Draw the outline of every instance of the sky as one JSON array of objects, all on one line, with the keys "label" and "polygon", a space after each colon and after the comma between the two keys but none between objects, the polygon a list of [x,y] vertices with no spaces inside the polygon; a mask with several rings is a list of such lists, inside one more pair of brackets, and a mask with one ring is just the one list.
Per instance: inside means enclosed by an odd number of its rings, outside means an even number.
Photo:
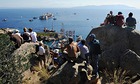
[{"label": "sky", "polygon": [[140,0],[0,0],[0,8],[67,8],[80,6],[95,5],[111,5],[115,4],[116,6],[116,4],[125,5],[137,8],[140,8],[140,4],[139,6]]}]

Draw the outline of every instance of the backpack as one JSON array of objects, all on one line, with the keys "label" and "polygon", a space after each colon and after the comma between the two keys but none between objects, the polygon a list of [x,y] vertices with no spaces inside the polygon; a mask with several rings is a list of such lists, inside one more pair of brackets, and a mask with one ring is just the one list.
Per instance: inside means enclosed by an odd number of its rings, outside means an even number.
[{"label": "backpack", "polygon": [[27,33],[23,33],[22,37],[23,37],[24,40],[29,40],[30,35]]},{"label": "backpack", "polygon": [[101,54],[101,50],[100,45],[98,40],[94,40],[92,43],[92,53],[95,54]]}]

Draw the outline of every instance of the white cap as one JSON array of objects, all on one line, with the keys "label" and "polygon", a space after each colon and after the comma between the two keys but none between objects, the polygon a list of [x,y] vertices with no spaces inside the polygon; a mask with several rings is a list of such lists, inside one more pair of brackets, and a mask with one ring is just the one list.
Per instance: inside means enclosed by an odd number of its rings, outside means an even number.
[{"label": "white cap", "polygon": [[52,52],[59,54],[59,49],[54,49],[54,51]]}]

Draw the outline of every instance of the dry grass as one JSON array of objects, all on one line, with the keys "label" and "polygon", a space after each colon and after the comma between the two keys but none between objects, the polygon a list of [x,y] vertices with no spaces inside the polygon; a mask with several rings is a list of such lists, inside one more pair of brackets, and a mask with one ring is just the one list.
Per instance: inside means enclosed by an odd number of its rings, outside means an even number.
[{"label": "dry grass", "polygon": [[105,81],[106,79],[107,84],[133,84],[131,83],[131,79],[128,75],[128,73],[129,71],[124,70],[120,68],[119,68],[117,69],[116,69],[113,71],[112,72],[106,69],[107,70],[103,70],[105,71],[103,72],[105,76]]}]

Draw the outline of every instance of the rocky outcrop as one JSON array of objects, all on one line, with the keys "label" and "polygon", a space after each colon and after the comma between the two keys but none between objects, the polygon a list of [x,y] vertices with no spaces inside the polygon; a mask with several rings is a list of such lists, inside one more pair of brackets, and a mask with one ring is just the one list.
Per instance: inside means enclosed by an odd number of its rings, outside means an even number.
[{"label": "rocky outcrop", "polygon": [[[49,78],[47,84],[78,84],[78,83],[80,80],[79,75],[79,71],[80,73],[81,69],[85,67],[85,63],[84,62],[78,63],[73,63],[65,62],[53,75]],[[85,80],[84,82],[86,82]]]},{"label": "rocky outcrop", "polygon": [[14,32],[18,29],[10,28],[0,28],[0,34],[5,34],[9,32]]},{"label": "rocky outcrop", "polygon": [[93,28],[87,37],[87,42],[89,42],[89,35],[93,32],[100,41],[101,46],[102,50],[102,53],[100,59],[99,67],[102,69],[106,68],[111,69],[113,69],[119,67],[128,71],[130,71],[130,74],[133,75],[139,73],[140,73],[140,41],[140,31],[116,27],[117,26],[107,26],[103,27]]},{"label": "rocky outcrop", "polygon": [[18,55],[23,57],[27,56],[32,53],[35,53],[36,52],[36,48],[37,42],[36,44],[34,43],[25,43],[21,45],[20,48],[16,49],[12,55],[17,56]]}]

